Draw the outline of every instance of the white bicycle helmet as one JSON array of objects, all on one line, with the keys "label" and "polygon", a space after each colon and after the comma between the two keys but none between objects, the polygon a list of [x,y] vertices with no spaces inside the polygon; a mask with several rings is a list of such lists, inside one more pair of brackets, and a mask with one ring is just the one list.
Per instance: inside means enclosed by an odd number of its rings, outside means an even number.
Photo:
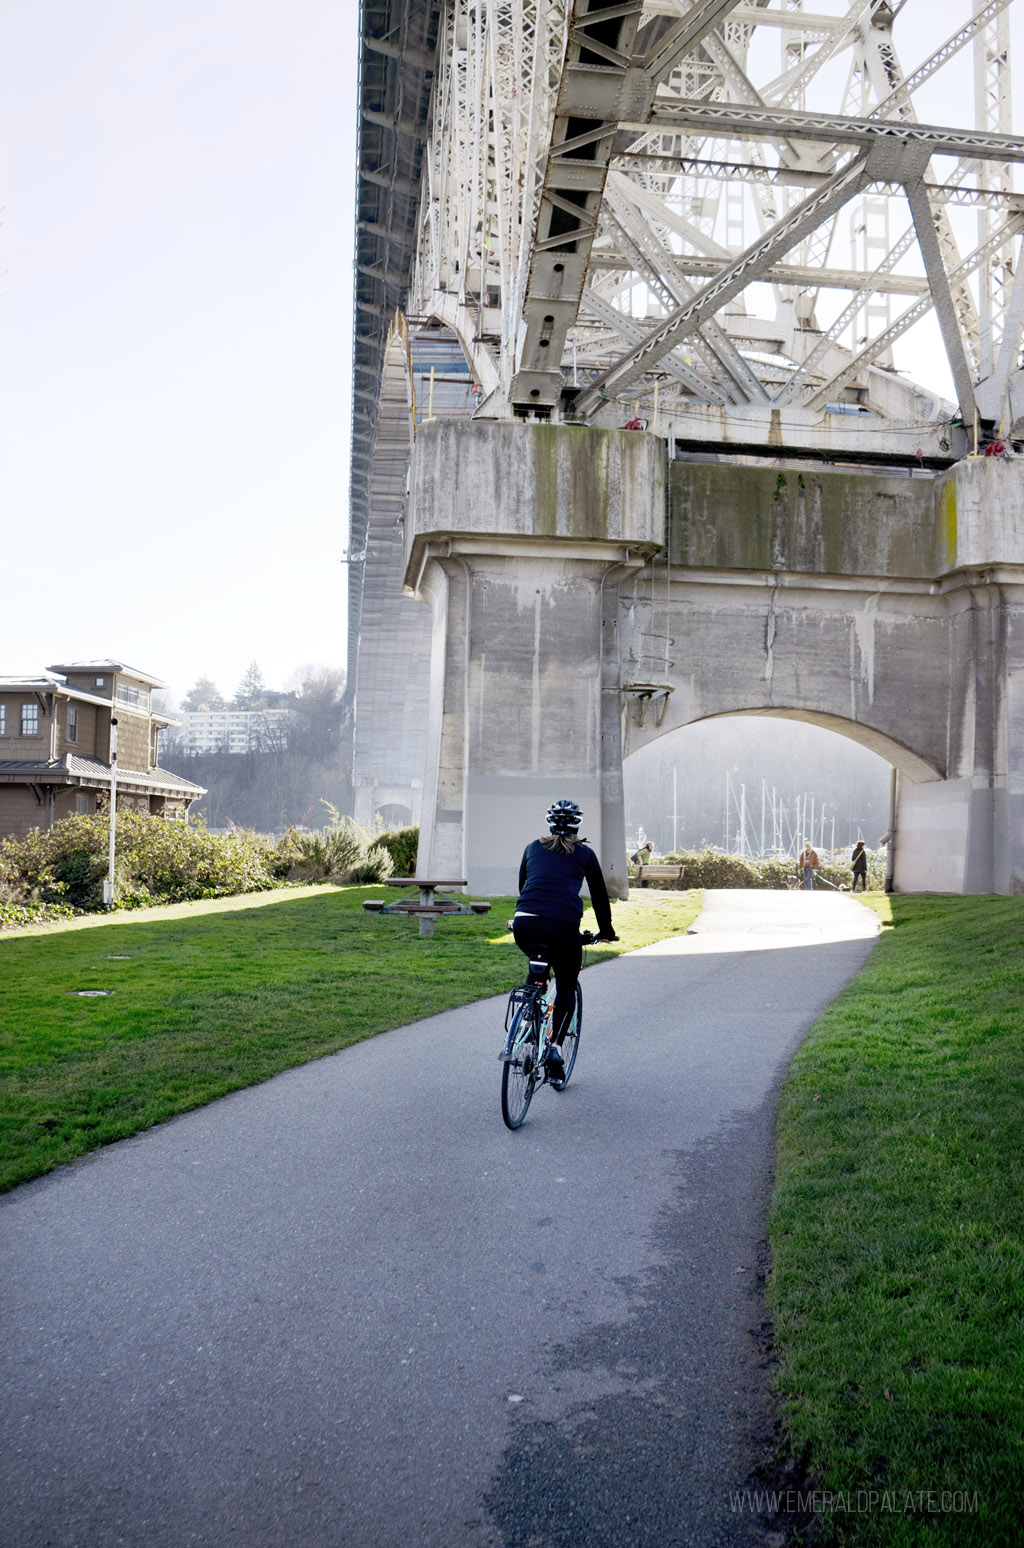
[{"label": "white bicycle helmet", "polygon": [[546,818],[550,831],[555,834],[564,834],[577,831],[581,824],[583,815],[581,810],[572,800],[558,800],[547,811]]}]

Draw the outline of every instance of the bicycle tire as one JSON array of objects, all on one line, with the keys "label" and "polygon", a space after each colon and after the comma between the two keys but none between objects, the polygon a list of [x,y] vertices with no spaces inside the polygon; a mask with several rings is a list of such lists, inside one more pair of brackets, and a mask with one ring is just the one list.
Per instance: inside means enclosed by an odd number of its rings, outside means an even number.
[{"label": "bicycle tire", "polygon": [[568,1031],[564,1035],[561,1046],[565,1071],[564,1077],[555,1082],[551,1082],[554,1090],[559,1091],[564,1090],[570,1078],[577,1056],[582,1026],[582,990],[577,982],[575,1007]]},{"label": "bicycle tire", "polygon": [[506,1057],[502,1067],[501,1098],[502,1116],[507,1128],[516,1130],[524,1120],[536,1086],[539,1067],[538,1060],[538,1039],[532,1003],[521,1006],[515,1013],[506,1045]]}]

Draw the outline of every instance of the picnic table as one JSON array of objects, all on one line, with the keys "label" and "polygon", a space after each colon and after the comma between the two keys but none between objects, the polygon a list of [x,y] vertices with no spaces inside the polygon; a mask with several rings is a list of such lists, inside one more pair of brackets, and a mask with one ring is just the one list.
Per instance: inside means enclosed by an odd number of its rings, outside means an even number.
[{"label": "picnic table", "polygon": [[386,885],[418,890],[418,898],[412,894],[389,903],[382,900],[365,900],[362,906],[366,911],[384,914],[401,914],[419,918],[419,935],[432,937],[436,918],[449,914],[486,914],[491,908],[490,902],[477,902],[465,903],[458,899],[439,895],[439,889],[464,888],[467,884],[466,879],[391,878],[386,879]]}]

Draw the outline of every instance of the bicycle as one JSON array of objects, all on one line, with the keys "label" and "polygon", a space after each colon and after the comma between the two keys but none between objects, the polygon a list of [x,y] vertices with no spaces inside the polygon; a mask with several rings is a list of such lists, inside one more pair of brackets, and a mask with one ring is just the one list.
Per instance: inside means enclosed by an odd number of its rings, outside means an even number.
[{"label": "bicycle", "polygon": [[[546,1057],[551,1041],[553,998],[550,962],[544,954],[529,960],[526,983],[510,991],[505,1020],[506,1044],[499,1056],[503,1064],[501,1087],[501,1107],[503,1119],[509,1129],[517,1129],[523,1122],[535,1091],[540,1085],[549,1084],[558,1092],[566,1088],[576,1060],[582,1026],[582,990],[577,981],[574,1012],[561,1044],[564,1072],[557,1080],[548,1073]],[[598,938],[588,930],[580,935],[584,947],[593,944]]]}]

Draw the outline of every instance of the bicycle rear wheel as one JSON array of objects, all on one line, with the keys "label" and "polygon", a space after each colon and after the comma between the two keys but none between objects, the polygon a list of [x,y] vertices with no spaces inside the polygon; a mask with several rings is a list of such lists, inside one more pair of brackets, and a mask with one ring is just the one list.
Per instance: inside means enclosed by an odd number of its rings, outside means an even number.
[{"label": "bicycle rear wheel", "polygon": [[582,990],[577,982],[575,1009],[568,1029],[563,1038],[561,1046],[565,1072],[564,1077],[556,1082],[552,1082],[553,1089],[560,1091],[568,1084],[577,1056],[582,1024]]},{"label": "bicycle rear wheel", "polygon": [[509,1034],[502,1071],[501,1094],[501,1107],[503,1120],[510,1129],[517,1129],[525,1118],[538,1079],[538,1036],[533,1006],[527,1003],[516,1011]]}]

